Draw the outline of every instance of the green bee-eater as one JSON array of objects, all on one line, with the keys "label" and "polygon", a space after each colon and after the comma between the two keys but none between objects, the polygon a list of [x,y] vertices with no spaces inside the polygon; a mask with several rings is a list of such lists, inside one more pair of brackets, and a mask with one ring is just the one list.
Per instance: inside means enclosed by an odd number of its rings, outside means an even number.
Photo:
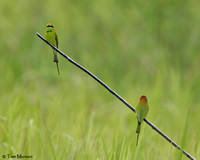
[{"label": "green bee-eater", "polygon": [[[58,48],[58,37],[55,30],[53,25],[51,24],[47,24],[46,27],[45,36],[46,34],[46,40],[53,45]],[[54,62],[55,62],[57,66],[58,74],[60,75],[58,64],[57,52],[53,49],[54,58]]]},{"label": "green bee-eater", "polygon": [[138,124],[136,131],[137,135],[138,133],[137,138],[137,140],[136,147],[138,144],[139,135],[140,131],[140,127],[142,122],[145,118],[149,110],[149,108],[146,96],[141,96],[139,101],[136,107],[136,112],[138,123]]}]

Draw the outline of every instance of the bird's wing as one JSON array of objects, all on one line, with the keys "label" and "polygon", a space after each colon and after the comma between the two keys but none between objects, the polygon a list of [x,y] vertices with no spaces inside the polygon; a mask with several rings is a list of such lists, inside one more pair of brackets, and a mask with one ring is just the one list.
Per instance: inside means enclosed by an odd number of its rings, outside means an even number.
[{"label": "bird's wing", "polygon": [[143,121],[147,114],[149,109],[148,105],[144,104],[139,104],[137,108],[137,113],[138,121],[141,123]]},{"label": "bird's wing", "polygon": [[56,46],[58,49],[58,37],[56,33],[55,34]]}]

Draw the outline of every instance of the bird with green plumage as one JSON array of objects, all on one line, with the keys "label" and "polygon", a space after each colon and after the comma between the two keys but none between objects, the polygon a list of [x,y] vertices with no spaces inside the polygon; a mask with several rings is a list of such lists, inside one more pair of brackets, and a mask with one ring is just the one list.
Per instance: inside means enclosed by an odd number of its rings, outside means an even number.
[{"label": "bird with green plumage", "polygon": [[[49,23],[49,24],[46,25],[46,29],[45,32],[46,40],[54,46],[58,48],[58,37],[55,30],[53,25]],[[57,66],[58,74],[60,75],[58,64],[58,60],[57,53],[53,48],[54,62],[55,62]]]},{"label": "bird with green plumage", "polygon": [[137,141],[136,146],[138,145],[138,141],[139,137],[141,124],[142,122],[145,118],[146,117],[149,110],[149,108],[147,98],[146,96],[141,96],[139,101],[136,107],[136,114],[138,123],[136,131],[137,135]]}]

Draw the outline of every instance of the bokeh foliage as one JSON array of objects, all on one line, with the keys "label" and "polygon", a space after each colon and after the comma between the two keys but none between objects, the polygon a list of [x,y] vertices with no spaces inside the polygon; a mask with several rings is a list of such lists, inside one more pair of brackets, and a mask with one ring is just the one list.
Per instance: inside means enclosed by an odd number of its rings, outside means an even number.
[{"label": "bokeh foliage", "polygon": [[[44,36],[45,27],[47,23],[53,23],[59,38],[59,48],[73,59],[95,74],[132,105],[136,105],[140,96],[144,94],[148,97],[150,109],[147,118],[177,143],[184,144],[184,148],[195,157],[200,157],[199,117],[200,95],[200,77],[199,73],[200,61],[200,31],[200,1],[194,0],[157,0],[153,1],[109,0],[90,1],[86,0],[64,0],[16,1],[12,0],[8,1],[0,0],[0,49],[1,53],[0,66],[0,154],[15,154],[33,155],[34,159],[67,159],[170,159],[175,159],[179,156],[179,152],[148,126],[143,124],[138,148],[135,147],[136,139],[136,116],[131,111],[92,79],[69,63],[63,57],[59,56],[61,77],[57,75],[56,67],[53,61],[52,50],[36,36],[36,31]],[[184,130],[188,114],[188,127]]]}]

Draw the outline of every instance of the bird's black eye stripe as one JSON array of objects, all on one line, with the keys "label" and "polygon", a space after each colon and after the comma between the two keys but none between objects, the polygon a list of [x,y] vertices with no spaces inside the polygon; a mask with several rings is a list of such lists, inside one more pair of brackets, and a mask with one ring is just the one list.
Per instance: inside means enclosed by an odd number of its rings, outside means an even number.
[{"label": "bird's black eye stripe", "polygon": [[51,27],[54,28],[52,25],[47,25],[47,27]]}]

